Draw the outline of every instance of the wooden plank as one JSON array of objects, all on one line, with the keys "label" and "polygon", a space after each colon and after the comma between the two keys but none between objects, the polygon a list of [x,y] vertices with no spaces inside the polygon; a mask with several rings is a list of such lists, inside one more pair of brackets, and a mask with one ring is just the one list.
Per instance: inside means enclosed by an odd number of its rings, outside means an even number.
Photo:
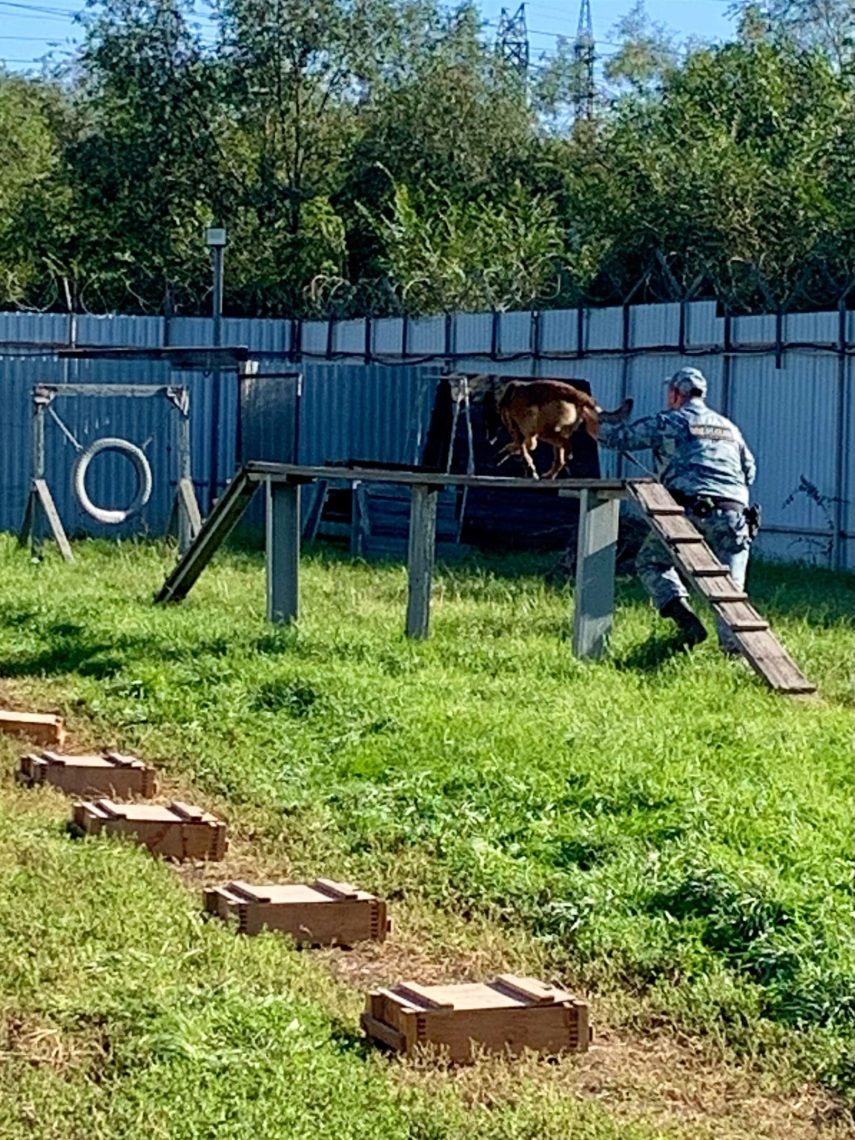
[{"label": "wooden plank", "polygon": [[190,478],[184,477],[179,480],[176,495],[176,506],[178,525],[178,547],[181,554],[185,553],[201,530],[202,521],[193,483]]},{"label": "wooden plank", "polygon": [[711,603],[727,603],[746,602],[748,595],[743,591],[739,590],[728,575],[721,575],[713,577],[702,577],[693,579],[693,584],[702,595]]},{"label": "wooden plank", "polygon": [[50,527],[51,531],[63,558],[67,562],[74,562],[74,557],[53,499],[47,483],[43,478],[33,479],[33,488]]},{"label": "wooden plank", "polygon": [[684,510],[676,501],[668,490],[661,484],[657,482],[632,482],[627,489],[649,514],[656,515],[684,515]]},{"label": "wooden plank", "polygon": [[683,568],[693,577],[720,576],[727,576],[727,568],[725,568],[704,541],[697,544],[683,544],[673,549],[673,556],[678,565]]},{"label": "wooden plank", "polygon": [[587,490],[581,493],[577,543],[577,563],[574,602],[572,649],[573,655],[582,659],[598,659],[604,654],[614,617],[615,566],[619,516],[619,502],[614,499],[604,499]]},{"label": "wooden plank", "polygon": [[431,585],[435,553],[435,536],[437,492],[435,486],[415,485],[412,489],[412,500],[407,560],[408,570],[408,599],[405,631],[407,637],[419,639],[428,637]]},{"label": "wooden plank", "polygon": [[351,511],[351,527],[350,554],[355,557],[360,557],[364,554],[366,541],[371,532],[367,499],[365,485],[358,481],[353,484]]},{"label": "wooden plank", "polygon": [[655,519],[655,529],[666,539],[669,544],[699,543],[704,541],[702,536],[687,517],[682,513],[678,515],[658,515]]},{"label": "wooden plank", "polygon": [[297,620],[299,604],[300,518],[299,501],[300,489],[298,484],[268,483],[267,488],[266,547],[267,617],[271,623],[289,623]]},{"label": "wooden plank", "polygon": [[217,550],[234,528],[246,509],[258,486],[250,480],[245,469],[240,469],[203,524],[194,541],[169,575],[154,600],[159,604],[183,599],[195,583]]},{"label": "wooden plank", "polygon": [[534,978],[517,976],[512,974],[499,974],[490,985],[526,1004],[545,1005],[555,1004],[556,1000],[554,988]]},{"label": "wooden plank", "polygon": [[368,1012],[363,1012],[360,1019],[362,1027],[367,1037],[397,1052],[405,1051],[406,1042],[403,1034],[399,1031],[373,1017]]},{"label": "wooden plank", "polygon": [[761,631],[769,628],[769,623],[764,620],[751,605],[746,602],[737,601],[712,604],[714,611],[734,632],[742,632]]},{"label": "wooden plank", "polygon": [[796,694],[815,692],[815,687],[804,676],[774,635],[768,631],[742,632],[734,635],[743,654],[753,669],[777,691]]},{"label": "wooden plank", "polygon": [[287,481],[298,478],[308,481],[318,479],[390,483],[408,486],[418,485],[440,487],[470,487],[488,490],[525,490],[537,494],[557,495],[562,492],[573,494],[585,489],[596,491],[600,495],[624,495],[631,485],[653,485],[653,480],[595,479],[562,478],[555,480],[535,480],[522,478],[456,474],[421,470],[399,470],[338,467],[330,465],[316,466],[256,461],[248,461],[244,468],[249,478],[256,482],[268,480]]}]

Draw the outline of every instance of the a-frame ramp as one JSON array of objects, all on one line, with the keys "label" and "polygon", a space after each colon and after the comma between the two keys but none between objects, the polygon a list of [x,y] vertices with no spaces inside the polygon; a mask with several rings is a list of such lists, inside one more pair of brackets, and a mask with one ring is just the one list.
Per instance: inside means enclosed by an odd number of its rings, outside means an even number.
[{"label": "a-frame ramp", "polygon": [[747,595],[738,588],[684,511],[664,486],[655,482],[630,482],[627,489],[630,495],[642,508],[651,527],[667,546],[678,569],[687,581],[708,601],[716,615],[729,627],[742,654],[757,674],[775,691],[792,694],[812,693],[816,688],[804,676],[772,632],[768,624],[748,601]]}]

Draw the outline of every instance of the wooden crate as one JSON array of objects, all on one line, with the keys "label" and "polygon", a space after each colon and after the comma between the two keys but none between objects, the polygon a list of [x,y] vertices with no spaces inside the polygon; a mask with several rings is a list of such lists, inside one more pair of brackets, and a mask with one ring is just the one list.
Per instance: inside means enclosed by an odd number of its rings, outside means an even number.
[{"label": "wooden crate", "polygon": [[435,1048],[452,1062],[470,1062],[477,1047],[493,1052],[518,1053],[528,1048],[548,1056],[570,1051],[586,1051],[591,1043],[587,1005],[565,991],[544,984],[533,978],[504,974],[485,984],[468,984],[424,987],[412,982],[369,993],[361,1022],[368,1037],[390,1048],[409,1055],[419,1046]]},{"label": "wooden crate", "polygon": [[19,781],[29,786],[45,782],[71,794],[102,796],[117,798],[149,797],[154,794],[155,787],[154,770],[135,757],[112,752],[82,755],[64,755],[49,751],[22,755],[18,776]]},{"label": "wooden crate", "polygon": [[350,945],[365,940],[384,941],[388,930],[386,906],[384,901],[351,885],[320,878],[309,884],[275,884],[253,885],[238,881],[204,891],[205,910],[224,919],[235,917],[240,933],[255,934],[264,928],[289,933],[300,945]]},{"label": "wooden crate", "polygon": [[76,803],[73,808],[73,825],[87,834],[131,835],[154,854],[181,861],[191,859],[221,860],[224,856],[227,844],[225,822],[198,808],[178,801],[165,805],[135,804],[119,804],[106,799]]},{"label": "wooden crate", "polygon": [[26,737],[41,745],[54,745],[61,748],[65,738],[65,731],[62,719],[58,716],[51,714],[40,714],[9,710],[0,710],[0,731],[7,733]]}]

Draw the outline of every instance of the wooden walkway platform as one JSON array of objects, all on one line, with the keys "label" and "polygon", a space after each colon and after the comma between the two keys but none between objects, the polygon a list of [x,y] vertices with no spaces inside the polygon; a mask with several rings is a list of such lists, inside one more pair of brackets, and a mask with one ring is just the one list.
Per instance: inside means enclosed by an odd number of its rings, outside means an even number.
[{"label": "wooden walkway platform", "polygon": [[428,636],[431,587],[435,552],[437,493],[446,486],[519,491],[535,494],[578,498],[580,503],[573,615],[572,654],[581,659],[597,659],[604,654],[614,621],[615,564],[620,499],[631,498],[641,506],[652,529],[669,545],[678,569],[733,631],[737,644],[752,667],[775,691],[804,694],[814,690],[743,593],[739,591],[682,509],[663,486],[652,479],[562,479],[550,481],[419,471],[251,462],[241,467],[154,599],[159,603],[184,599],[212,557],[240,519],[257,490],[264,484],[266,496],[266,546],[267,618],[272,622],[295,622],[299,614],[300,486],[317,481],[398,484],[410,488],[410,514],[407,552],[408,590],[405,630],[407,637],[422,638]]}]

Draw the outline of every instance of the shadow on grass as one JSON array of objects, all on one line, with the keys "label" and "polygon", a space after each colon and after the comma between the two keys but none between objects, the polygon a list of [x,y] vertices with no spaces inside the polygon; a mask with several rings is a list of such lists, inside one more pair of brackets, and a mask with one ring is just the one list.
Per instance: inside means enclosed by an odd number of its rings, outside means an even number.
[{"label": "shadow on grass", "polygon": [[614,666],[621,671],[656,672],[673,659],[685,656],[689,651],[677,637],[655,637],[634,646],[626,653],[614,659]]}]

